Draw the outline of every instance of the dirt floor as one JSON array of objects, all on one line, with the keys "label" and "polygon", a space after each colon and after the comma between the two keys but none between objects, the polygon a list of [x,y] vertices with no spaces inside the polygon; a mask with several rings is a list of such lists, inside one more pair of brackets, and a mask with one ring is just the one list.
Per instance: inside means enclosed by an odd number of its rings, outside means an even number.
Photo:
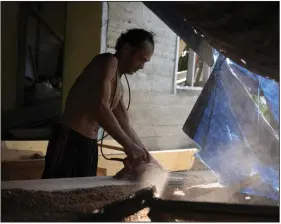
[{"label": "dirt floor", "polygon": [[[34,222],[50,222],[54,221],[59,222],[69,222],[77,220],[76,213],[94,213],[98,209],[114,201],[125,199],[125,198],[139,190],[139,186],[135,185],[130,185],[128,186],[110,186],[98,187],[90,189],[83,189],[71,191],[60,191],[48,192],[38,191],[16,190],[2,190],[2,222],[21,222],[25,221]],[[184,187],[178,188],[174,186],[168,186],[160,197],[164,199],[185,200],[192,200],[198,196],[207,195],[205,196],[211,200],[221,195],[227,195],[225,188],[216,187],[211,189],[207,188],[182,188]],[[254,197],[248,198],[244,195],[239,194],[237,195],[233,195],[227,199],[225,198],[221,198],[227,203],[268,204],[273,204],[275,203],[267,199]],[[122,221],[130,222],[135,221],[150,221],[147,215],[150,209],[146,208],[136,214],[126,218]],[[216,193],[210,194],[211,191]]]}]

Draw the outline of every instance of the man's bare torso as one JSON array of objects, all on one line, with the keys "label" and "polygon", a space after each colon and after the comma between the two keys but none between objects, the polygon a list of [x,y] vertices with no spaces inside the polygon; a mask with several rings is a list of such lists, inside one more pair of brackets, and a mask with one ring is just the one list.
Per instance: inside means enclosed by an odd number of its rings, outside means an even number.
[{"label": "man's bare torso", "polygon": [[[96,120],[95,113],[99,108],[100,96],[100,92],[102,84],[104,71],[105,62],[109,56],[113,56],[110,54],[103,54],[96,56],[84,70],[76,80],[70,91],[66,101],[65,109],[61,119],[61,123],[70,128],[78,132],[86,137],[93,139],[97,139],[99,125]],[[112,78],[111,83],[111,94],[110,99],[111,109],[115,108],[123,96],[123,90],[121,81],[121,77],[118,75],[116,70],[116,75]]]}]

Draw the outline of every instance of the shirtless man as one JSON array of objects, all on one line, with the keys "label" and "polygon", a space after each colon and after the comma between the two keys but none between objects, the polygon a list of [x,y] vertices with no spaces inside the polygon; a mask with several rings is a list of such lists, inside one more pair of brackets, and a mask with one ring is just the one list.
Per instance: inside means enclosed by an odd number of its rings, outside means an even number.
[{"label": "shirtless man", "polygon": [[97,55],[85,68],[72,87],[67,98],[65,109],[61,118],[61,122],[54,127],[49,143],[45,159],[45,167],[42,178],[58,178],[77,177],[96,176],[98,157],[98,152],[97,137],[100,126],[110,134],[116,141],[122,145],[129,162],[133,166],[137,166],[142,163],[147,162],[152,158],[130,125],[127,112],[123,102],[123,89],[120,79],[123,74],[133,74],[144,67],[145,63],[150,61],[154,50],[154,41],[151,33],[141,29],[132,29],[121,35],[118,39],[115,47],[116,51],[115,55],[108,53]]}]

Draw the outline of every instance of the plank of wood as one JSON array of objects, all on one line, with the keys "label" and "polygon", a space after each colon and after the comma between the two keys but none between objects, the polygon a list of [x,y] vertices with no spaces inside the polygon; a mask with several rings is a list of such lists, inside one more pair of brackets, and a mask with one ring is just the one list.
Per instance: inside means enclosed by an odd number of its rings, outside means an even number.
[{"label": "plank of wood", "polygon": [[[170,171],[180,171],[192,169],[191,168],[195,159],[194,155],[196,151],[196,149],[181,149],[181,150],[159,151],[154,151],[150,152],[153,157],[162,164],[165,168],[166,169]],[[106,160],[103,156],[99,156],[98,166],[102,168],[106,168],[107,170],[107,175],[112,176],[114,175],[124,167],[122,162]],[[109,154],[105,154],[106,157],[111,158],[113,157],[116,158],[124,159],[126,156],[124,152],[123,153],[119,152],[121,153]]]},{"label": "plank of wood", "polygon": [[[145,183],[141,182],[125,180],[117,180],[112,177],[104,176],[97,176],[95,177],[84,177],[78,178],[44,179],[31,180],[9,181],[2,181],[1,186],[2,189],[13,189],[36,190],[48,191],[61,190],[68,190],[79,189],[83,188],[83,189],[96,187],[100,186],[123,185],[139,185],[140,188],[151,187],[151,185],[149,182]],[[179,181],[180,177],[174,177],[171,175],[167,183],[168,184],[171,182]]]},{"label": "plank of wood", "polygon": [[[41,179],[41,176],[43,172],[45,164],[45,160],[43,159],[38,159],[34,160],[28,160],[8,161],[2,161],[1,164],[1,172],[2,176],[1,179],[2,181],[23,180]],[[106,168],[102,168],[98,167],[97,170],[97,176],[106,176],[107,174]]]},{"label": "plank of wood", "polygon": [[[194,155],[197,150],[198,149],[193,148],[189,149],[179,149],[156,151],[149,151],[155,159],[162,163],[165,168],[170,171],[176,171],[189,170],[192,166],[195,159]],[[41,151],[45,155],[48,143],[47,141],[6,141],[7,148],[12,149]],[[114,140],[104,140],[103,145],[103,151],[107,158],[113,156],[119,158],[125,158],[125,154],[121,145]],[[116,174],[120,170],[123,168],[123,163],[114,161],[109,161],[103,158],[99,149],[99,159],[98,166],[107,170],[107,175],[112,176]]]},{"label": "plank of wood", "polygon": [[179,84],[186,81],[186,78],[182,78],[184,79],[180,79],[176,81],[176,84]]},{"label": "plank of wood", "polygon": [[[41,151],[45,156],[48,144],[48,141],[1,141],[6,144],[6,148],[10,149],[25,150]],[[117,154],[115,153],[123,152],[123,147],[118,143],[114,140],[104,140],[103,142],[103,146],[102,148],[106,150],[109,149],[108,153]],[[100,146],[100,141],[98,144],[99,148]],[[4,143],[3,146],[1,147],[4,147]]]},{"label": "plank of wood", "polygon": [[3,149],[2,147],[1,152],[1,161],[13,161],[24,160],[31,159],[35,154],[37,155],[41,155],[43,158],[43,153],[39,151],[27,150],[9,149]]},{"label": "plank of wood", "polygon": [[[124,150],[122,146],[113,145],[109,144],[104,144],[103,142],[102,147],[102,148],[113,149],[113,150],[122,151],[123,153]],[[98,146],[101,147],[101,143],[98,143]]]},{"label": "plank of wood", "polygon": [[47,191],[62,190],[66,190],[86,188],[91,188],[100,186],[121,185],[135,184],[137,183],[125,180],[116,180],[111,177],[85,177],[81,178],[74,178],[52,179],[45,179],[35,180],[13,181],[3,181],[1,185],[2,189],[14,189],[18,188],[28,190],[40,190]]},{"label": "plank of wood", "polygon": [[48,144],[48,141],[5,141],[5,143],[8,149],[26,150],[37,151],[39,151],[43,153],[44,156],[46,153],[47,148]]}]

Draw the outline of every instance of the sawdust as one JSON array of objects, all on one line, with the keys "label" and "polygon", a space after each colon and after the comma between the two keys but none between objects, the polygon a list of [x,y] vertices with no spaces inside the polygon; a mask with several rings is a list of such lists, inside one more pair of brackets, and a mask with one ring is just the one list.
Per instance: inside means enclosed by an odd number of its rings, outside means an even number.
[{"label": "sawdust", "polygon": [[[140,190],[140,185],[124,185],[122,186],[106,186],[87,189],[83,189],[68,191],[55,191],[51,192],[20,190],[2,190],[2,222],[42,222],[68,222],[77,221],[77,213],[92,214],[98,209],[115,201],[122,200]],[[266,198],[249,196],[240,194],[235,194],[231,196],[227,195],[227,189],[221,187],[203,188],[197,187],[193,188],[181,186],[166,186],[161,197],[163,199],[185,201],[194,201],[198,196],[206,195],[205,201],[213,200],[224,195],[229,198],[223,200],[224,203],[257,204],[264,204],[273,205],[276,203]],[[128,217],[124,217],[124,222],[145,222],[150,221],[148,216],[149,208],[145,208],[135,214]]]},{"label": "sawdust", "polygon": [[151,222],[150,218],[148,217],[149,209],[150,208],[145,208],[136,213],[130,216],[123,219],[122,221],[125,222]]},{"label": "sawdust", "polygon": [[166,187],[161,198],[166,200],[189,201],[211,202],[224,203],[241,204],[258,205],[277,205],[278,202],[272,200],[264,197],[258,196],[249,195],[231,191],[229,188],[219,186],[218,184],[210,184],[209,188],[205,186],[188,187],[182,186],[172,186]]},{"label": "sawdust", "polygon": [[97,209],[102,207],[114,201],[121,200],[139,190],[138,186],[127,185],[125,186],[110,186],[98,187],[90,189],[82,189],[71,191],[55,191],[51,192],[39,191],[33,191],[14,189],[16,190],[2,190],[2,221],[5,222],[42,222],[40,221],[49,222],[70,222],[76,220],[76,215],[78,212],[87,213],[92,213]]}]

